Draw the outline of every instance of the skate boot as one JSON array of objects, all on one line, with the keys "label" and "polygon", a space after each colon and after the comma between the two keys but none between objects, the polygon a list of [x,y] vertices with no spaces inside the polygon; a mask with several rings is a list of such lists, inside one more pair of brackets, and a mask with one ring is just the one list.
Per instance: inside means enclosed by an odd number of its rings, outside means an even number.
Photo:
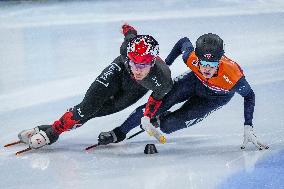
[{"label": "skate boot", "polygon": [[53,143],[58,140],[59,136],[59,134],[53,131],[52,126],[50,125],[43,125],[38,127],[39,131],[39,132],[30,137],[29,142],[29,146],[34,149],[40,148],[46,145],[49,145]]},{"label": "skate boot", "polygon": [[55,132],[54,132],[51,125],[42,125],[34,128],[21,131],[18,135],[18,137],[20,140],[22,142],[29,145],[32,148],[39,148],[45,145],[54,143],[54,142],[58,140],[59,136],[60,135]]},{"label": "skate boot", "polygon": [[30,148],[35,149],[45,146],[45,145],[50,144],[50,141],[47,135],[44,131],[39,131],[38,133],[33,135],[34,136],[31,136],[29,140],[29,144]]},{"label": "skate boot", "polygon": [[31,137],[39,132],[39,128],[37,127],[34,128],[21,131],[18,135],[19,140],[24,143],[27,144],[29,143],[29,140]]},{"label": "skate boot", "polygon": [[126,138],[126,134],[122,133],[119,127],[118,127],[113,130],[108,132],[101,132],[98,137],[98,144],[101,145],[106,145],[112,143],[117,143],[122,141]]}]

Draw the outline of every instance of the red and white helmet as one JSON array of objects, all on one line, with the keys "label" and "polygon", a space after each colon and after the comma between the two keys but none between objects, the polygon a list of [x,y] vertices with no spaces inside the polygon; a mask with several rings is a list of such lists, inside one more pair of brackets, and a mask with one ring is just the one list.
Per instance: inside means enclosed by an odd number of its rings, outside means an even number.
[{"label": "red and white helmet", "polygon": [[159,54],[159,45],[158,43],[152,36],[148,35],[138,35],[128,43],[127,50],[127,55],[129,59],[138,64],[143,64],[152,63],[156,58]]}]

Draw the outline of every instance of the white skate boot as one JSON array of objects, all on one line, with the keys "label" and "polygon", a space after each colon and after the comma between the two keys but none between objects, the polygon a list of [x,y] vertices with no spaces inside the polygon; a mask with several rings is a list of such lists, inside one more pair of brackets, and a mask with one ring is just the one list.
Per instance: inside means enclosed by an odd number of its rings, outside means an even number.
[{"label": "white skate boot", "polygon": [[40,130],[39,132],[31,136],[29,140],[29,147],[33,149],[41,148],[42,147],[46,145],[50,144],[50,141],[45,131]]},{"label": "white skate boot", "polygon": [[39,128],[37,127],[34,128],[21,131],[18,135],[19,140],[24,143],[29,144],[29,140],[31,137],[39,132]]}]

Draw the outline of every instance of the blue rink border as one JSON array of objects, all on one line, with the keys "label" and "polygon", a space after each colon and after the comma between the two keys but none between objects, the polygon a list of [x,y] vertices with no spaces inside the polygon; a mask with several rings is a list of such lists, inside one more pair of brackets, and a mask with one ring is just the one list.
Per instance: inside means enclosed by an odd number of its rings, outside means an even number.
[{"label": "blue rink border", "polygon": [[259,162],[255,165],[255,169],[251,172],[242,171],[232,175],[217,187],[219,189],[284,189],[284,150],[280,152],[272,155]]}]

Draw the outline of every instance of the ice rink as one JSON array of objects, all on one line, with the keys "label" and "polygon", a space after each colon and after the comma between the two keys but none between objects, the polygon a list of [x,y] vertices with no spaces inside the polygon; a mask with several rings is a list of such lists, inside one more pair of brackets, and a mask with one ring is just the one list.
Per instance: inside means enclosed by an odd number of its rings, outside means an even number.
[{"label": "ice rink", "polygon": [[[133,189],[230,189],[234,188],[253,189],[284,189],[284,62],[284,2],[280,0],[207,0],[203,1],[193,0],[164,0],[150,1],[126,0],[120,1],[108,0],[106,1],[50,1],[0,2],[0,145],[0,189],[34,189],[41,188],[64,189],[93,189],[97,188],[104,189],[114,188]],[[160,45],[161,57],[165,59],[175,43],[181,38],[187,36],[194,43],[200,35],[211,32],[217,34],[224,40],[226,55],[240,64],[256,95],[256,103],[254,117],[254,130],[259,139],[270,146],[269,150],[258,151],[252,144],[245,150],[240,149],[243,138],[243,98],[237,94],[228,105],[210,115],[203,121],[194,126],[166,136],[169,141],[165,144],[158,144],[155,139],[144,133],[132,139],[104,147],[99,147],[86,153],[84,148],[97,142],[97,137],[101,131],[108,131],[120,125],[137,106],[146,102],[149,93],[134,105],[118,113],[109,116],[92,119],[80,128],[63,134],[55,144],[17,156],[13,153],[27,147],[23,145],[7,148],[2,147],[6,143],[17,140],[17,134],[22,130],[44,124],[50,124],[61,116],[67,109],[81,102],[88,87],[105,67],[118,55],[123,36],[120,32],[121,25],[126,22],[134,26],[140,34],[149,34],[155,37]],[[189,70],[179,57],[171,67],[173,77]],[[149,143],[155,143],[159,153],[151,155],[144,155],[144,146]],[[137,127],[131,134],[139,130]]]}]

